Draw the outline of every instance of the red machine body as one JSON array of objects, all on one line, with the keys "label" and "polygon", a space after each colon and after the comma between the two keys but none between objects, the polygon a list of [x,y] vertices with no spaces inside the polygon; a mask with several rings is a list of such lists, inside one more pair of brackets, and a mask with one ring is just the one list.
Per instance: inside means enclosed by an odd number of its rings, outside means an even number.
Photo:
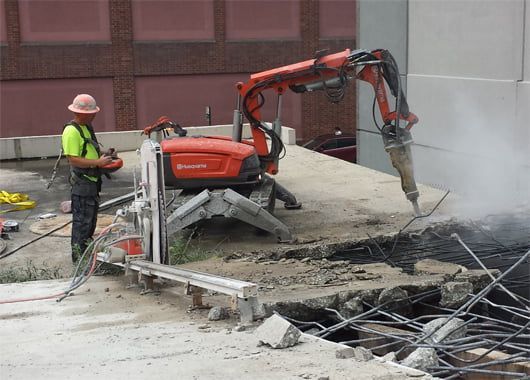
[{"label": "red machine body", "polygon": [[234,142],[221,136],[202,137],[178,137],[162,140],[161,145],[163,154],[165,173],[165,183],[167,187],[184,189],[199,188],[209,188],[222,187],[228,185],[245,185],[254,184],[259,181],[261,171],[258,158],[254,147],[250,144]]},{"label": "red machine body", "polygon": [[139,255],[143,254],[142,241],[141,239],[130,239],[132,240],[127,240],[119,242],[120,243],[115,244],[115,247],[119,248],[125,251],[127,255]]}]

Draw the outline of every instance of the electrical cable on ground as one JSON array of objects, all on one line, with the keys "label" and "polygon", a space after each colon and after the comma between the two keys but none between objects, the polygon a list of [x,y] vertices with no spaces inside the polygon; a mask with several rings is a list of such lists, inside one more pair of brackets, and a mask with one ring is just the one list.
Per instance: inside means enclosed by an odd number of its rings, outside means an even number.
[{"label": "electrical cable on ground", "polygon": [[[97,254],[100,247],[103,248],[116,244],[123,241],[141,238],[137,235],[122,236],[105,243],[104,240],[111,236],[112,229],[119,226],[123,227],[122,223],[113,223],[101,231],[101,232],[87,247],[80,258],[75,270],[70,284],[67,289],[59,293],[43,296],[22,298],[6,300],[0,300],[0,304],[35,301],[55,298],[59,302],[71,295],[73,291],[85,284],[96,271],[102,263],[98,267],[97,262]],[[89,257],[88,258],[82,271],[81,269],[82,265],[85,261],[85,257]]]},{"label": "electrical cable on ground", "polygon": [[7,257],[15,253],[21,249],[36,242],[37,241],[45,237],[50,235],[55,232],[63,228],[72,223],[72,221],[69,221],[65,223],[31,240],[12,250],[7,252],[0,255],[0,259],[6,258]]},{"label": "electrical cable on ground", "polygon": [[[15,253],[21,249],[26,247],[32,244],[45,237],[49,236],[55,232],[67,226],[73,222],[71,220],[33,239],[10,251],[4,253],[0,255],[0,259],[7,257]],[[108,209],[119,204],[127,201],[134,196],[134,192],[107,201],[100,205],[98,212],[107,210]],[[30,215],[28,214],[24,220]]]}]

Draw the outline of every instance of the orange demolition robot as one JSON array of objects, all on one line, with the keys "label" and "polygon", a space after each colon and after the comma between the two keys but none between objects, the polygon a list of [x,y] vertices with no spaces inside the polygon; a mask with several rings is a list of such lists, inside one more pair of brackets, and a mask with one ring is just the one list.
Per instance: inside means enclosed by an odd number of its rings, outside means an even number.
[{"label": "orange demolition robot", "polygon": [[[281,139],[281,115],[282,95],[287,91],[298,93],[321,91],[333,102],[342,102],[347,84],[354,80],[366,81],[373,87],[375,94],[373,102],[377,103],[384,125],[376,125],[382,136],[385,148],[401,177],[402,188],[408,200],[412,202],[416,216],[421,214],[417,201],[419,195],[414,178],[410,148],[411,140],[410,128],[419,121],[417,116],[410,111],[402,90],[397,63],[387,50],[346,50],[331,55],[318,51],[316,58],[250,75],[248,82],[235,84],[238,93],[237,108],[234,112],[232,137],[218,136],[186,136],[187,131],[166,117],[162,117],[143,131],[150,136],[154,132],[163,132],[165,138],[160,140],[159,149],[153,140],[148,144],[155,144],[151,151],[158,149],[159,159],[152,158],[163,169],[156,180],[158,188],[180,189],[183,202],[175,202],[171,209],[166,209],[165,199],[158,199],[165,209],[160,212],[167,216],[163,226],[171,232],[184,228],[200,220],[218,216],[235,217],[276,235],[280,241],[292,241],[292,236],[287,226],[272,215],[276,199],[283,201],[286,208],[297,208],[301,207],[295,196],[272,178],[279,171],[279,161],[285,149]],[[276,119],[271,123],[263,122],[260,112],[267,89],[277,97]],[[245,118],[250,124],[252,139],[242,139],[243,122]],[[388,99],[388,89],[394,98],[393,110]],[[153,188],[152,192],[163,193]],[[172,129],[175,135],[169,134]]]}]

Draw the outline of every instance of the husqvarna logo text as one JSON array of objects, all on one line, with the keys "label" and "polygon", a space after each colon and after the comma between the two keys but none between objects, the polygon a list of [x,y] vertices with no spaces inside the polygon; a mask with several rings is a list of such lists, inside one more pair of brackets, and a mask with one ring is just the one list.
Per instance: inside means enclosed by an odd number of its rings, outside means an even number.
[{"label": "husqvarna logo text", "polygon": [[177,164],[176,166],[177,170],[196,169],[206,169],[208,165],[200,163],[198,164]]}]

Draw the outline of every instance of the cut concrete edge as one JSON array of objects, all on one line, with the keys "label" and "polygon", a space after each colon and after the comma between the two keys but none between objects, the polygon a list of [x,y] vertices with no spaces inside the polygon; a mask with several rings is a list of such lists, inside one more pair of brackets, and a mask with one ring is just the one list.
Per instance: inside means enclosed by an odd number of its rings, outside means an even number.
[{"label": "cut concrete edge", "polygon": [[[61,145],[61,135],[49,135],[47,136],[32,136],[22,137],[0,138],[0,160],[54,157],[58,156]],[[118,152],[135,150],[139,148],[146,136],[142,135],[140,130],[131,130],[129,131],[96,132],[99,140],[104,147],[114,147]],[[225,125],[186,127],[189,136],[199,135],[208,136],[216,135],[227,136],[232,136],[232,125]],[[287,145],[296,145],[296,134],[295,129],[283,126],[281,136],[283,142]],[[243,138],[248,139],[252,137],[249,124],[245,124],[243,131]]]}]

